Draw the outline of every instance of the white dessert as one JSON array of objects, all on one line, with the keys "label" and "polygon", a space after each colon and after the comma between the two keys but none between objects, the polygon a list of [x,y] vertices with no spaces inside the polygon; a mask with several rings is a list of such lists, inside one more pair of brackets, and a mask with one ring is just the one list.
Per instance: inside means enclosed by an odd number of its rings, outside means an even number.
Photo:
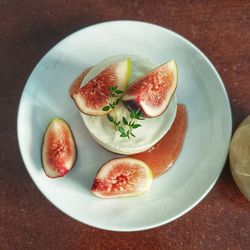
[{"label": "white dessert", "polygon": [[[174,95],[166,111],[161,116],[154,118],[145,118],[145,120],[138,121],[142,126],[133,130],[135,137],[130,137],[130,139],[121,137],[119,131],[115,131],[113,124],[109,122],[106,115],[102,116],[89,116],[81,113],[84,122],[88,130],[94,139],[103,147],[115,153],[128,155],[142,152],[150,148],[162,138],[170,128],[175,118],[177,105],[175,96]],[[133,82],[133,81],[149,72],[153,69],[158,66],[150,60],[141,58],[142,57],[131,55],[122,55],[109,58],[96,65],[86,76],[81,85],[83,85],[96,76],[109,65],[129,56],[131,60],[131,74],[129,84]],[[116,113],[118,120],[122,120],[122,116],[125,116],[129,121],[129,112],[121,102],[116,109]]]}]

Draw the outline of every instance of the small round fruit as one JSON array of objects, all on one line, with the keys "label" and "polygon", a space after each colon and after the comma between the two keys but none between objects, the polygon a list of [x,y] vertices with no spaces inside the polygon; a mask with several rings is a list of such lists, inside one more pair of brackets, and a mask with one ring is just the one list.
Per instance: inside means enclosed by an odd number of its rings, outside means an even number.
[{"label": "small round fruit", "polygon": [[42,150],[42,164],[46,175],[51,178],[55,178],[64,176],[69,170],[73,167],[76,160],[77,153],[75,141],[70,127],[63,119],[59,118],[54,118],[49,124],[45,132],[43,141]]},{"label": "small round fruit", "polygon": [[172,60],[160,66],[144,76],[143,76],[130,85],[122,99],[123,102],[129,110],[135,111],[139,109],[143,112],[145,117],[155,117],[159,116],[166,110],[177,87],[177,79],[178,77],[177,66],[174,60]]},{"label": "small round fruit", "polygon": [[91,190],[93,193],[95,195],[102,198],[107,198],[124,197],[141,195],[149,189],[152,183],[153,177],[152,171],[150,170],[149,166],[142,161],[131,158],[117,158],[109,161],[100,168],[94,180]]},{"label": "small round fruit", "polygon": [[[108,105],[110,101],[110,97],[111,93],[109,87],[113,86],[117,86],[117,89],[123,91],[126,89],[130,75],[130,59],[126,57],[126,59],[110,65],[103,70],[96,76],[90,80],[77,91],[72,94],[72,97],[76,105],[81,112],[88,115],[98,116],[107,114],[107,113],[111,112],[111,109],[106,111],[103,110],[103,107]],[[99,64],[92,68],[94,72],[96,67],[99,68]]]},{"label": "small round fruit", "polygon": [[246,197],[249,201],[250,199],[250,116],[248,116],[239,126],[235,132],[232,139],[230,146],[229,156],[231,169],[232,174],[235,181],[241,191]]}]

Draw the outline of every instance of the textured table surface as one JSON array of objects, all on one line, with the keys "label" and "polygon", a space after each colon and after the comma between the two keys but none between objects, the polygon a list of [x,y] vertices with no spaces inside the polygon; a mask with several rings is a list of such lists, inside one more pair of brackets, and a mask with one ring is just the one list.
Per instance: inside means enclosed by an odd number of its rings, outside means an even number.
[{"label": "textured table surface", "polygon": [[250,204],[238,190],[231,176],[228,161],[218,181],[212,190],[203,201],[188,213],[169,224],[150,230],[131,233],[120,233],[101,230],[90,227],[74,220],[64,214],[47,201],[32,181],[23,164],[17,143],[16,126],[16,119],[19,100],[26,81],[34,66],[47,51],[64,37],[79,29],[95,23],[111,20],[124,19],[140,20],[154,23],[178,32],[199,47],[211,60],[218,70],[225,84],[231,103],[234,129],[246,115],[250,113],[250,1],[223,1],[166,1],[162,0],[140,1],[74,0],[32,1],[0,0],[0,14],[1,18],[0,27],[1,34],[0,39],[0,171],[0,249],[249,249],[250,243]]}]

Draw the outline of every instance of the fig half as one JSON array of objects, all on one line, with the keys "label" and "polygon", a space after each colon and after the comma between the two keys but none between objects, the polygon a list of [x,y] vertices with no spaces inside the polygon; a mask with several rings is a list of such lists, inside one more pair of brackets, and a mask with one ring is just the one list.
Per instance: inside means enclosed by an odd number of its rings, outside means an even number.
[{"label": "fig half", "polygon": [[177,66],[174,60],[172,60],[158,67],[144,76],[143,76],[130,85],[122,99],[123,102],[128,109],[135,111],[139,109],[143,113],[145,117],[155,117],[159,116],[166,110],[177,87],[177,83],[178,73]]},{"label": "fig half", "polygon": [[42,163],[45,173],[48,177],[53,178],[61,177],[68,173],[71,168],[73,167],[76,160],[77,152],[75,141],[70,127],[63,119],[59,118],[54,118],[49,124],[45,132],[43,141],[42,150]]},{"label": "fig half", "polygon": [[152,172],[147,164],[142,161],[135,159],[125,157],[127,158],[117,158],[109,161],[100,168],[94,180],[91,190],[93,194],[99,197],[104,198],[126,197],[131,196],[137,196],[142,194],[148,190],[152,184],[153,176]]},{"label": "fig half", "polygon": [[[72,97],[76,105],[81,112],[87,115],[91,115],[96,116],[105,115],[113,110],[105,111],[103,109],[103,107],[109,104],[110,100],[111,91],[109,87],[113,86],[117,86],[118,89],[123,91],[126,89],[130,75],[130,60],[131,59],[127,58],[123,60],[108,66],[97,75],[76,91],[72,91]],[[95,67],[100,67],[99,63],[92,69],[95,70]]]}]

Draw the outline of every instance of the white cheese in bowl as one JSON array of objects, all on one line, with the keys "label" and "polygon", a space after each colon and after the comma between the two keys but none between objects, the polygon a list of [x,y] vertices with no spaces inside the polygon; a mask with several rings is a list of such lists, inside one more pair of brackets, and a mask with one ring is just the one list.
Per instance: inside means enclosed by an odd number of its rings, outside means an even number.
[{"label": "white cheese in bowl", "polygon": [[[116,131],[112,123],[108,120],[106,115],[102,116],[90,116],[81,114],[84,122],[89,132],[96,141],[102,146],[110,151],[120,154],[125,154],[127,155],[142,152],[150,148],[162,138],[170,128],[175,118],[177,105],[175,96],[174,95],[166,111],[161,116],[154,118],[146,118],[137,122],[142,126],[133,130],[134,137],[131,136],[130,139],[122,137],[120,137],[120,132]],[[131,59],[131,76],[129,82],[130,85],[133,81],[149,72],[153,69],[158,66],[150,60],[133,55],[120,55],[106,59],[92,68],[83,81],[82,85],[86,84],[90,80],[100,73],[104,68],[111,64],[128,57]],[[121,102],[116,108],[116,113],[118,120],[122,120],[122,116],[126,117],[129,121],[129,111]]]}]

